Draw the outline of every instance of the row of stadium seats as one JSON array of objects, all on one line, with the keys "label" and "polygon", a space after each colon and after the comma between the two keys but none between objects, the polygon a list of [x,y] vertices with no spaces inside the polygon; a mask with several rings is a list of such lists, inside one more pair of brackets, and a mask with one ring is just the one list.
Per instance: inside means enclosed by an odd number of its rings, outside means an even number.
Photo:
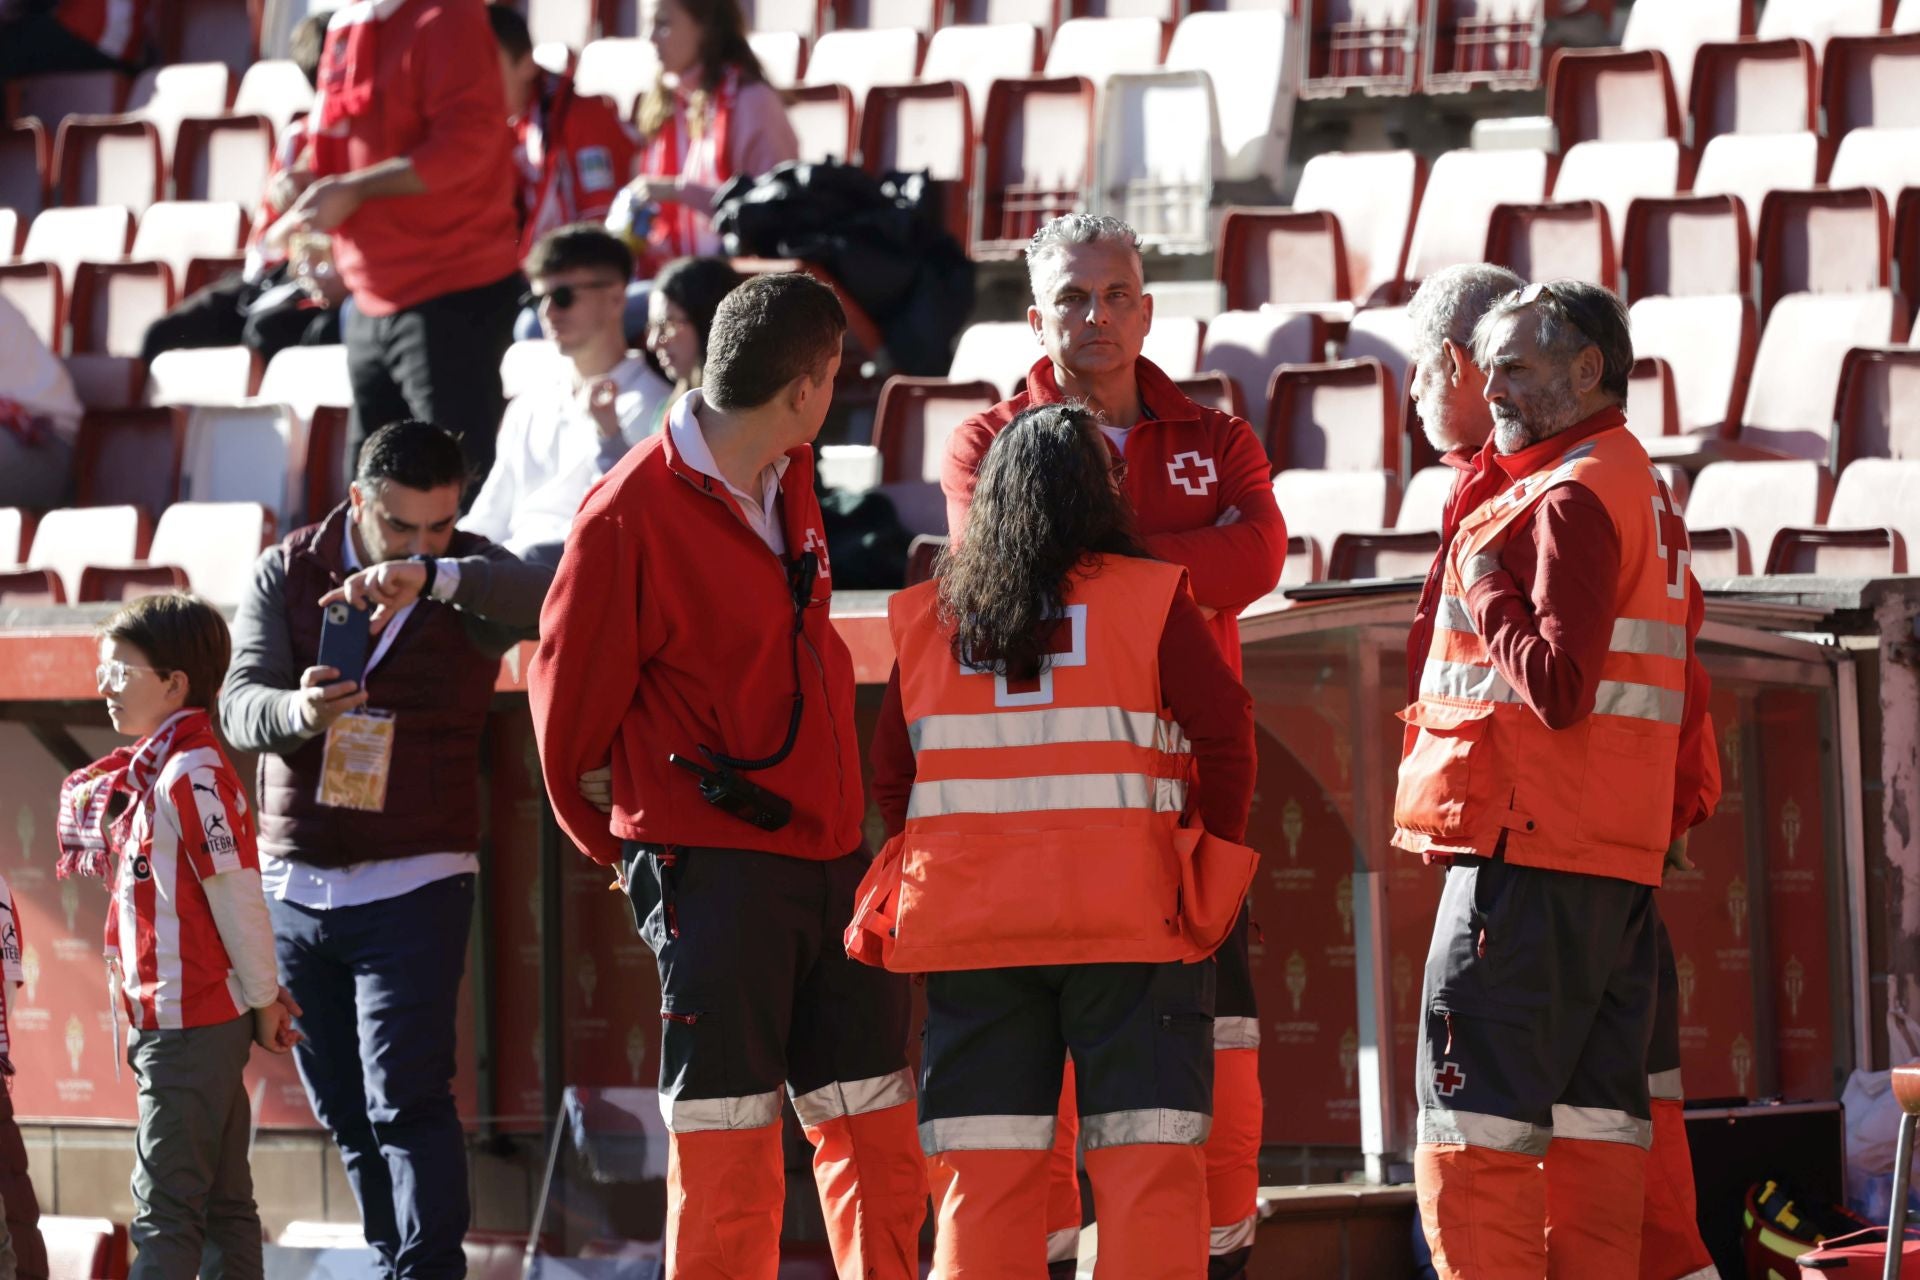
[{"label": "row of stadium seats", "polygon": [[165,198],[233,200],[249,207],[258,199],[277,135],[309,107],[313,90],[292,62],[270,61],[253,64],[240,76],[221,63],[168,65],[149,70],[131,82],[111,71],[32,76],[17,81],[8,124],[0,128],[0,205],[16,211],[24,223],[46,205],[120,205],[137,212]]}]

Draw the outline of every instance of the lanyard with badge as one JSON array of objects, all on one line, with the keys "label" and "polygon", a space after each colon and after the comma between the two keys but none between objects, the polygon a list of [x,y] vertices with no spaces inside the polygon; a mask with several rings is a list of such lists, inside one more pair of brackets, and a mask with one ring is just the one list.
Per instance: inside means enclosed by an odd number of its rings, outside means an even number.
[{"label": "lanyard with badge", "polygon": [[[397,725],[393,712],[363,706],[336,719],[326,733],[317,803],[323,806],[373,812],[384,811]],[[385,626],[362,674],[361,687],[389,651],[417,601],[396,612]]]}]

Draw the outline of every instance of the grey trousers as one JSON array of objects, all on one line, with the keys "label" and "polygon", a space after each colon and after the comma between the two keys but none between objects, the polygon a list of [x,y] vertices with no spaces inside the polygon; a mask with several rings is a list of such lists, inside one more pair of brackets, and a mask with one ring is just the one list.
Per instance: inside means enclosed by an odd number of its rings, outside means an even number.
[{"label": "grey trousers", "polygon": [[254,1200],[249,1161],[250,1108],[242,1077],[252,1044],[252,1017],[249,1013],[226,1023],[188,1029],[133,1032],[128,1057],[138,1088],[139,1122],[132,1190],[137,1210],[129,1233],[137,1252],[129,1280],[262,1280],[262,1230]]}]

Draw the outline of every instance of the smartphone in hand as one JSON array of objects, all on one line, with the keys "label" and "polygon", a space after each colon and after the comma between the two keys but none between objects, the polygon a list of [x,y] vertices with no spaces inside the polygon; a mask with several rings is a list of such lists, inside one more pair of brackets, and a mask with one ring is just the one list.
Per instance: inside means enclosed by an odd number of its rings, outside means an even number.
[{"label": "smartphone in hand", "polygon": [[325,607],[316,665],[335,669],[339,673],[336,680],[353,682],[356,686],[363,685],[370,645],[370,611],[354,608],[344,601],[337,601]]}]

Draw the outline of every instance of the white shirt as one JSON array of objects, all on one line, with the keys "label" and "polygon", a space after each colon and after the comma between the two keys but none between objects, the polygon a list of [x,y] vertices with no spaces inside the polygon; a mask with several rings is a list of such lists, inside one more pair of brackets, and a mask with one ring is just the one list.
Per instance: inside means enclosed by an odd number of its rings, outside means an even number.
[{"label": "white shirt", "polygon": [[0,297],[0,398],[18,402],[31,416],[44,416],[50,419],[53,432],[70,443],[76,439],[83,408],[65,366],[40,339],[25,316],[9,301]]},{"label": "white shirt", "polygon": [[674,449],[689,468],[722,484],[751,528],[776,556],[786,556],[786,542],[778,511],[780,482],[792,460],[784,453],[759,473],[757,496],[736,487],[719,471],[695,414],[702,401],[699,389],[689,390],[673,407],[669,416],[668,429]]},{"label": "white shirt", "polygon": [[519,555],[533,545],[563,541],[588,487],[647,435],[671,389],[639,355],[630,355],[606,375],[618,388],[615,405],[621,436],[602,439],[590,414],[579,405],[570,362],[558,361],[555,379],[522,392],[508,404],[496,440],[496,460],[470,510],[459,522],[460,529],[479,534]]},{"label": "white shirt", "polygon": [[[355,906],[399,897],[442,879],[463,874],[478,874],[478,853],[432,853],[334,868],[321,868],[293,859],[280,858],[260,851],[261,886],[268,897],[316,910]],[[370,672],[388,651],[414,607],[412,603],[391,617],[369,657],[366,669]],[[437,560],[433,599],[449,601],[460,580],[456,561],[444,558]],[[349,523],[344,536],[343,560],[349,574],[362,568]],[[447,578],[449,568],[454,570],[450,584]]]}]

